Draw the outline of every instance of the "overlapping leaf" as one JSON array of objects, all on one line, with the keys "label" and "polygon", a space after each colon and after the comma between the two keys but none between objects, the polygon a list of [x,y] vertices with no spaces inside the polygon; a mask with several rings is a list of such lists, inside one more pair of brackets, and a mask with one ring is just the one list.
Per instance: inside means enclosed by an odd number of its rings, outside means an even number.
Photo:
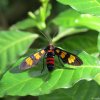
[{"label": "overlapping leaf", "polygon": [[93,99],[100,98],[100,86],[96,83],[93,81],[88,82],[86,81],[81,81],[79,82],[72,87],[73,88],[65,89],[61,89],[57,90],[50,94],[41,96],[40,95],[39,100],[54,100],[52,99],[57,100],[89,100]]},{"label": "overlapping leaf", "polygon": [[[30,73],[30,71],[23,72],[13,71],[8,71],[4,76],[0,82],[0,96],[9,95],[18,95],[22,96],[27,95],[38,95],[50,93],[53,90],[60,88],[68,88],[72,86],[77,82],[80,80],[84,79],[89,80],[93,79],[100,71],[100,67],[99,66],[96,58],[92,57],[88,54],[84,52],[81,52],[79,55],[80,57],[83,61],[83,65],[78,67],[77,68],[73,70],[63,69],[57,69],[51,73],[47,73],[49,74],[43,76],[41,73],[41,69],[38,73],[39,75],[38,77],[37,72],[33,70],[33,73]],[[55,65],[56,67],[59,66],[60,68],[60,65]],[[36,76],[37,74],[37,77],[34,76]],[[41,65],[40,66],[41,68]]]},{"label": "overlapping leaf", "polygon": [[25,52],[33,41],[38,37],[36,34],[32,34],[28,32],[17,31],[11,30],[13,31],[1,31],[0,34],[0,74],[3,73],[7,68],[8,70],[7,66],[13,64],[11,63],[15,62],[18,56],[24,54]]},{"label": "overlapping leaf", "polygon": [[65,5],[69,5],[74,9],[82,13],[83,13],[89,14],[96,15],[100,16],[100,0],[56,0]]},{"label": "overlapping leaf", "polygon": [[[63,41],[59,41],[56,43],[59,47],[60,46],[65,49],[70,51],[77,50],[83,50],[91,54],[94,53],[98,52],[97,43],[98,33],[94,31],[87,31],[89,32],[74,35],[72,36],[67,37],[67,39],[65,38],[64,37]],[[61,35],[62,35],[63,31],[61,34],[59,33]]]},{"label": "overlapping leaf", "polygon": [[99,31],[100,29],[100,17],[94,16],[87,14],[80,14],[77,12],[73,10],[67,10],[61,13],[54,19],[53,18],[53,22],[59,26],[66,27],[64,28],[75,27],[85,27]]}]

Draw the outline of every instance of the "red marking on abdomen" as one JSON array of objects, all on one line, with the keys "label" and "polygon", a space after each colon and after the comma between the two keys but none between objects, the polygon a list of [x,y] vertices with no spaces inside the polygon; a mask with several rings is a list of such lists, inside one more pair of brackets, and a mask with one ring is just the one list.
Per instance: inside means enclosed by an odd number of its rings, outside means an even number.
[{"label": "red marking on abdomen", "polygon": [[49,62],[45,62],[48,64],[54,64],[54,61],[47,61]]},{"label": "red marking on abdomen", "polygon": [[49,58],[48,56],[47,61],[49,60],[52,61],[50,60],[54,61],[54,58]]}]

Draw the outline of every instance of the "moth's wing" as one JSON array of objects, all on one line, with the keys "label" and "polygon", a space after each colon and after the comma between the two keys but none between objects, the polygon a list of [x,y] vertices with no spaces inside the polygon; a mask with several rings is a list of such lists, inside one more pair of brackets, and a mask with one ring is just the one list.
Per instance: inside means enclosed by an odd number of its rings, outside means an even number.
[{"label": "moth's wing", "polygon": [[25,70],[31,68],[35,66],[45,54],[45,52],[46,54],[45,49],[44,49],[40,50],[40,51],[36,53],[31,55],[23,60],[23,62],[19,65],[21,66],[19,66],[21,70]]},{"label": "moth's wing", "polygon": [[61,58],[61,59],[63,62],[63,63],[72,65],[77,66],[79,66],[83,64],[82,60],[76,55],[66,51],[59,48],[55,47],[55,51],[54,49],[56,55]]}]

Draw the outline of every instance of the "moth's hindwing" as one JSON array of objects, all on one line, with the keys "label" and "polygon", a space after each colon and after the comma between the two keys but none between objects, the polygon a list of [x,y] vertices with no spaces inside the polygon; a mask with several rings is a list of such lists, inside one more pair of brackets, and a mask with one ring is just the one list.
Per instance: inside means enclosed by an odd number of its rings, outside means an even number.
[{"label": "moth's hindwing", "polygon": [[21,70],[29,69],[30,68],[35,66],[45,54],[45,50],[43,48],[42,50],[34,54],[33,54],[26,58],[24,60],[20,65],[21,66],[19,66]]},{"label": "moth's hindwing", "polygon": [[60,57],[64,64],[65,63],[70,64],[70,65],[79,66],[83,64],[82,60],[76,55],[69,52],[63,50],[59,48],[55,47],[55,54],[59,57]]}]

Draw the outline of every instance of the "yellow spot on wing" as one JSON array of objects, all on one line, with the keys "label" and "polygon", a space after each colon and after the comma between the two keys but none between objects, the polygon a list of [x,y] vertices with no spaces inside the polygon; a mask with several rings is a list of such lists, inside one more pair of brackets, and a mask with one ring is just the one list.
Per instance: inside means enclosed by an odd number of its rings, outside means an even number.
[{"label": "yellow spot on wing", "polygon": [[71,63],[73,63],[75,60],[75,56],[71,55],[70,56],[68,59],[68,62]]},{"label": "yellow spot on wing", "polygon": [[43,50],[41,50],[41,54],[44,54],[46,52]]},{"label": "yellow spot on wing", "polygon": [[29,57],[24,61],[28,64],[26,65],[32,66],[33,62],[33,60]]},{"label": "yellow spot on wing", "polygon": [[41,58],[41,57],[39,53],[38,53],[34,54],[34,55],[37,61],[38,60]]},{"label": "yellow spot on wing", "polygon": [[55,51],[58,53],[61,51],[58,49]]},{"label": "yellow spot on wing", "polygon": [[63,51],[62,50],[61,56],[60,54],[61,58],[65,58],[65,57],[67,53]]},{"label": "yellow spot on wing", "polygon": [[26,60],[27,63],[30,59],[30,58],[29,56]]}]

